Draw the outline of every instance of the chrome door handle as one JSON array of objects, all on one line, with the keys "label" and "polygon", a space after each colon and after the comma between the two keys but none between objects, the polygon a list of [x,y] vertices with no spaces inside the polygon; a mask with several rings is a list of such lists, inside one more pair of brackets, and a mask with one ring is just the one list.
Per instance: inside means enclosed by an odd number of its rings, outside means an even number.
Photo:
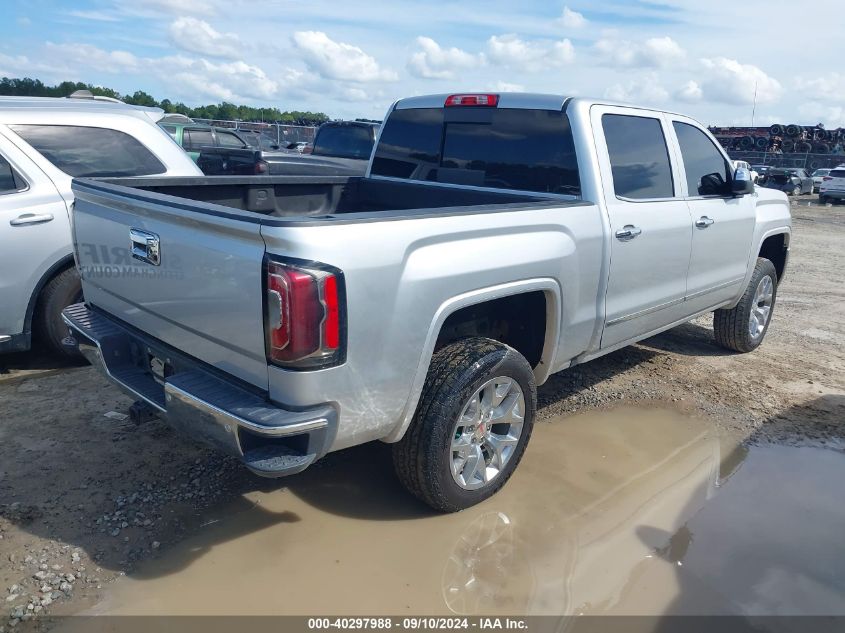
[{"label": "chrome door handle", "polygon": [[716,221],[706,216],[703,216],[694,223],[697,228],[703,229],[707,228]]},{"label": "chrome door handle", "polygon": [[642,233],[642,230],[638,227],[628,224],[630,225],[626,225],[615,233],[616,238],[622,241],[628,241],[638,236]]},{"label": "chrome door handle", "polygon": [[14,219],[10,220],[10,226],[20,226],[44,223],[54,220],[54,216],[51,214],[38,214],[26,213],[28,214],[23,214]]},{"label": "chrome door handle", "polygon": [[156,234],[138,229],[131,228],[129,232],[130,240],[130,251],[133,258],[149,263],[155,266],[160,266],[160,238]]}]

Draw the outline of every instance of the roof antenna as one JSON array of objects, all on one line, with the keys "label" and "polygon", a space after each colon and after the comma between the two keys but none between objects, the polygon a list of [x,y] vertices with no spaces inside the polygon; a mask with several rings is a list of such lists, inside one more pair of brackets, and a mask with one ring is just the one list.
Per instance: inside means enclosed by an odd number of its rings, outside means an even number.
[{"label": "roof antenna", "polygon": [[752,114],[751,121],[751,127],[754,128],[754,122],[756,111],[757,93],[758,87],[758,83],[759,82],[755,81],[755,85],[754,94]]}]

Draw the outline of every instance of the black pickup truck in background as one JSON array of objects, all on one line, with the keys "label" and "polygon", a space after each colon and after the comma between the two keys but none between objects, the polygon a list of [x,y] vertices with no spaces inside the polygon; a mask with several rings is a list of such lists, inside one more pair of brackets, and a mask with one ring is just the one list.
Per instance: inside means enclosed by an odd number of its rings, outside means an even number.
[{"label": "black pickup truck in background", "polygon": [[317,175],[360,176],[365,174],[370,156],[380,124],[372,122],[350,121],[332,121],[324,124],[318,129],[311,154],[283,151],[264,151],[249,147],[240,148],[215,146],[201,148],[197,163],[205,175]]}]

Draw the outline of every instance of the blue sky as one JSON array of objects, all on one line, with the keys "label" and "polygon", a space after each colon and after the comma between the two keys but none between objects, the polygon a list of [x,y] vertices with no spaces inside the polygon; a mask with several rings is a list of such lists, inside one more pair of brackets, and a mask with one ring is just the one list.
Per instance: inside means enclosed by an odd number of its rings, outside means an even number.
[{"label": "blue sky", "polygon": [[794,26],[795,5],[792,1],[670,0],[541,1],[463,0],[332,2],[325,0],[134,0],[128,3],[120,0],[2,0],[5,20],[0,21],[0,75],[37,77],[48,83],[69,79],[105,85],[126,93],[139,89],[193,105],[224,100],[289,109],[321,110],[335,117],[381,117],[393,99],[414,94],[475,90],[519,90],[605,97],[686,112],[709,124],[750,124],[756,86],[757,100],[756,122],[825,123],[828,127],[845,126],[844,12],[835,0],[815,1],[806,16],[808,28]]}]

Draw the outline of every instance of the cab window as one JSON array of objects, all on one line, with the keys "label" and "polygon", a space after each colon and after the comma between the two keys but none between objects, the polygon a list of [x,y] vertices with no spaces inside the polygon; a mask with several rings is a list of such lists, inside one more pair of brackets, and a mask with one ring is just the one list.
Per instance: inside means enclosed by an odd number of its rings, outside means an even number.
[{"label": "cab window", "polygon": [[655,118],[625,115],[606,114],[601,118],[610,160],[615,194],[619,197],[630,199],[660,199],[671,198],[675,195],[668,149],[660,120]]},{"label": "cab window", "polygon": [[731,178],[731,169],[728,162],[705,133],[692,125],[676,121],[672,123],[680,146],[685,171],[689,196],[719,196],[729,194],[729,190]]}]

